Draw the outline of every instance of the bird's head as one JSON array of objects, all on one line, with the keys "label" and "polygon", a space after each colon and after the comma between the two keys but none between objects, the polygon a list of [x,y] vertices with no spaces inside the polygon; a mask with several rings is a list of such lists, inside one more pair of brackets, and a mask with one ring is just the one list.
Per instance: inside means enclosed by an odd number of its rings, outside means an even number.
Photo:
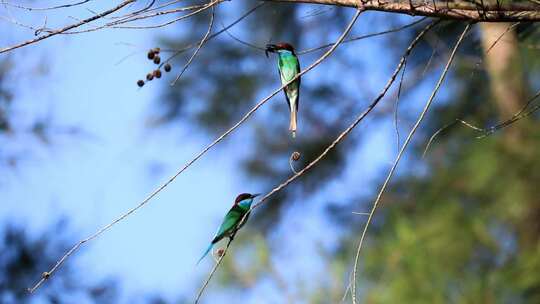
[{"label": "bird's head", "polygon": [[239,195],[238,195],[235,201],[234,205],[240,205],[243,207],[250,207],[251,203],[252,203],[254,198],[260,195],[261,194],[255,194],[243,193]]},{"label": "bird's head", "polygon": [[275,44],[267,44],[265,49],[265,53],[268,58],[268,52],[273,53],[283,51],[287,51],[293,53],[291,54],[295,55],[295,51],[293,46],[291,44],[283,42]]}]

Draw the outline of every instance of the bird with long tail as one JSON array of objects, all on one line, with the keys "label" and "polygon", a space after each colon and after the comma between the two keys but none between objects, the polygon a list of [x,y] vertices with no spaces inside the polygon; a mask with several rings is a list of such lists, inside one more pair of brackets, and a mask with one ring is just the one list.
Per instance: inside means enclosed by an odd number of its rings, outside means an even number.
[{"label": "bird with long tail", "polygon": [[[269,52],[278,54],[278,68],[282,85],[286,84],[297,76],[300,72],[300,66],[298,58],[292,45],[282,42],[283,43],[271,44],[266,45],[265,53],[267,57]],[[284,88],[285,97],[289,106],[290,114],[290,122],[289,129],[291,132],[294,139],[297,129],[297,115],[299,104],[299,96],[301,79],[299,77]]]},{"label": "bird with long tail", "polygon": [[255,197],[259,196],[261,194],[256,194],[242,193],[236,197],[235,201],[231,209],[227,213],[224,218],[218,230],[206,251],[196,264],[198,264],[203,260],[206,255],[210,252],[215,244],[224,238],[227,237],[232,240],[239,229],[246,223],[249,216],[251,205]]}]

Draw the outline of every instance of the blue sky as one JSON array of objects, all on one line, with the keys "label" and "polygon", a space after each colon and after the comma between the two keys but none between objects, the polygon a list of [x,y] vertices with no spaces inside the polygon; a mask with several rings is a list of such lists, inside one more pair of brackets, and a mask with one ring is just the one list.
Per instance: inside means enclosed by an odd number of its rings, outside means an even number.
[{"label": "blue sky", "polygon": [[[212,140],[177,124],[150,130],[145,123],[165,83],[152,82],[140,90],[134,83],[149,70],[149,63],[145,60],[145,51],[156,44],[157,39],[171,33],[166,29],[150,31],[106,30],[82,35],[57,37],[10,53],[10,58],[16,61],[19,72],[15,72],[16,112],[22,125],[32,121],[34,117],[51,117],[55,126],[78,126],[88,136],[53,135],[51,145],[43,145],[24,135],[14,139],[14,150],[28,154],[16,169],[0,175],[0,216],[2,221],[14,221],[23,223],[37,233],[65,215],[69,220],[69,233],[80,238],[92,233],[138,203]],[[230,157],[248,133],[242,129],[202,158],[141,210],[84,247],[76,255],[76,265],[96,279],[111,276],[119,278],[126,293],[157,292],[172,298],[183,293],[189,295],[197,288],[207,272],[209,263],[195,268],[195,262],[206,247],[221,218],[238,192],[263,192],[270,189],[259,189],[236,172],[236,158]],[[340,193],[354,186],[364,192],[372,192],[373,180],[381,167],[388,168],[389,157],[396,151],[391,124],[373,125],[363,124],[356,131],[379,130],[365,140],[367,144],[354,153],[352,164],[342,179],[331,182],[311,203],[317,205],[326,194],[340,198]],[[295,220],[295,225],[312,235],[314,242],[319,232],[320,210],[316,208],[301,220]],[[0,46],[8,45],[29,36],[29,31],[19,29],[12,32],[3,31],[0,36]],[[372,92],[380,90],[381,77],[389,75],[388,70],[382,69],[367,80]],[[41,76],[33,74],[26,76],[24,72],[35,71],[43,63],[46,72]],[[366,56],[372,56],[378,51],[378,47],[365,47]],[[305,77],[305,82],[324,69],[323,65]],[[293,243],[288,250],[293,253],[310,248],[295,248]],[[356,32],[363,32],[364,21],[361,17]],[[134,52],[139,52],[118,64],[121,59]],[[306,210],[293,210],[289,217],[299,213]],[[0,21],[0,27],[13,26]],[[249,121],[242,128],[250,129]]]}]

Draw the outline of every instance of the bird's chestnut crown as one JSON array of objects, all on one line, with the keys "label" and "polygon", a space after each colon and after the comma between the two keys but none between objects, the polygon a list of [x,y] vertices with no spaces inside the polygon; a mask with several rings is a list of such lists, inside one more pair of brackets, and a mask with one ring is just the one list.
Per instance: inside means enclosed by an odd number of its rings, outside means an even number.
[{"label": "bird's chestnut crown", "polygon": [[236,205],[242,201],[247,199],[251,199],[256,197],[261,194],[256,194],[243,193],[239,195],[238,195],[236,199],[235,200],[235,205]]},{"label": "bird's chestnut crown", "polygon": [[281,43],[273,44],[267,44],[265,49],[265,53],[268,58],[268,52],[276,52],[280,50],[287,50],[295,54],[294,48],[291,44],[284,42],[279,42]]}]

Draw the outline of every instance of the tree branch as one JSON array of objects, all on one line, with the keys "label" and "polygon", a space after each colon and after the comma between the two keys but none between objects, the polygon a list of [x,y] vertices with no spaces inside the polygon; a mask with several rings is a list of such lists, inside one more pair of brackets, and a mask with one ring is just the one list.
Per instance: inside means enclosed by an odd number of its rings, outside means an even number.
[{"label": "tree branch", "polygon": [[0,49],[0,54],[22,47],[32,44],[51,37],[68,31],[104,17],[115,12],[132,3],[137,0],[126,0],[117,6],[104,12],[95,15],[89,18],[82,20],[78,23],[72,24],[61,29],[49,32],[48,34],[12,46],[3,48]]},{"label": "tree branch", "polygon": [[295,0],[263,0],[265,1],[280,2],[303,3],[318,4],[359,8],[367,11],[371,10],[404,14],[415,16],[422,16],[473,21],[503,22],[514,21],[540,21],[540,5],[534,3],[530,3],[510,1],[498,2],[500,1],[487,0],[480,3],[469,1],[458,0],[454,1],[443,1],[403,0]]}]

